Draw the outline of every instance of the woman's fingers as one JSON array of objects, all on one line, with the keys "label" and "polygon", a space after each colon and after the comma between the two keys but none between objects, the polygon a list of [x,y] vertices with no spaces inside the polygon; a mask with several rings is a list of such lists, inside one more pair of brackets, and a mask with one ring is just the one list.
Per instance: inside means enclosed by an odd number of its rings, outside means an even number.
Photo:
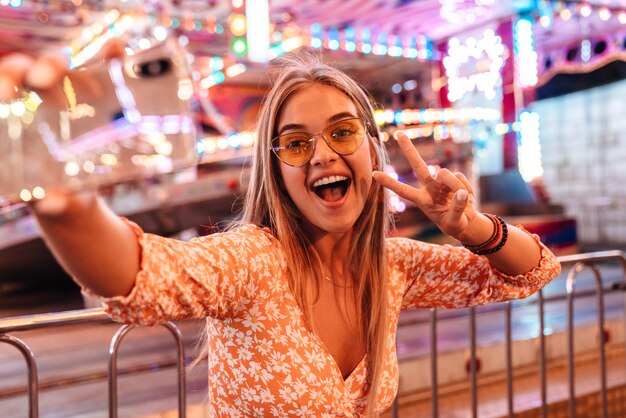
[{"label": "woman's fingers", "polygon": [[420,197],[419,190],[397,180],[396,180],[387,174],[383,172],[377,171],[373,171],[373,177],[375,181],[382,185],[382,186],[391,190],[401,197],[411,201],[419,205],[421,200]]},{"label": "woman's fingers", "polygon": [[22,96],[22,92],[25,74],[33,65],[34,59],[27,55],[20,53],[11,53],[4,57],[0,61],[0,102],[8,102],[16,99]]},{"label": "woman's fingers", "polygon": [[463,183],[465,187],[471,195],[475,195],[474,194],[473,188],[469,181],[465,176],[465,175],[459,172],[455,172],[454,175]]},{"label": "woman's fingers", "polygon": [[444,185],[448,186],[451,191],[456,191],[460,189],[466,189],[465,184],[451,172],[447,169],[444,168],[437,171],[435,176],[435,180]]},{"label": "woman's fingers", "polygon": [[61,81],[66,74],[68,69],[68,59],[58,54],[45,54],[40,56],[36,59],[27,55],[19,53],[14,53],[0,59],[0,102],[9,102],[22,97],[24,87],[31,88],[40,92],[46,91],[61,85]]},{"label": "woman's fingers", "polygon": [[64,214],[67,209],[69,201],[68,196],[66,193],[59,191],[51,191],[43,198],[31,204],[31,206],[36,214],[45,217],[57,217]]},{"label": "woman's fingers", "polygon": [[37,58],[32,67],[25,75],[25,84],[37,90],[46,90],[58,85],[68,72],[69,62],[67,58],[61,55],[55,54],[44,54]]},{"label": "woman's fingers", "polygon": [[124,43],[120,40],[116,38],[114,38],[104,44],[104,45],[97,55],[101,56],[105,60],[110,60],[110,59],[123,57],[125,53],[124,47]]},{"label": "woman's fingers", "polygon": [[433,180],[427,165],[415,147],[404,133],[398,133],[398,142],[400,147],[412,168],[420,182],[424,185]]},{"label": "woman's fingers", "polygon": [[48,190],[45,197],[37,201],[30,203],[30,206],[36,215],[39,217],[51,219],[69,216],[77,217],[93,206],[98,194],[94,191],[85,191],[80,193],[76,193],[60,189]]}]

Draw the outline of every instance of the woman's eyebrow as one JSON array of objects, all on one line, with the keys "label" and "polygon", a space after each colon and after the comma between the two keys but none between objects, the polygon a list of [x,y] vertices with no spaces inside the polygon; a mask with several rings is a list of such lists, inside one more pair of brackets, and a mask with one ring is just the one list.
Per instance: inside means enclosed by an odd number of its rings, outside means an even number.
[{"label": "woman's eyebrow", "polygon": [[328,122],[331,123],[342,119],[349,118],[355,118],[357,117],[350,112],[340,112],[328,118]]},{"label": "woman's eyebrow", "polygon": [[[332,123],[336,121],[348,118],[353,118],[357,117],[350,112],[341,112],[331,116],[327,119],[328,123]],[[297,124],[288,124],[281,127],[277,135],[281,135],[283,132],[293,130],[302,131],[306,131],[305,125],[301,124]]]},{"label": "woman's eyebrow", "polygon": [[280,128],[278,135],[281,135],[283,132],[293,130],[304,131],[306,130],[304,125],[300,124],[287,124]]}]

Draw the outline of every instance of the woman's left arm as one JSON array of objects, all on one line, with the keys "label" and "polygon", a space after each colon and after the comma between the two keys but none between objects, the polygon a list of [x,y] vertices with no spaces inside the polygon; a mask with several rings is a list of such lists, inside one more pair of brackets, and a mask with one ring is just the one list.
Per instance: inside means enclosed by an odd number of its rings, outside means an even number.
[{"label": "woman's left arm", "polygon": [[[466,246],[483,249],[482,244],[489,243],[492,237],[497,237],[492,245],[486,246],[490,249],[498,247],[496,251],[486,255],[492,267],[508,275],[525,274],[538,265],[541,258],[541,249],[537,242],[528,234],[520,229],[509,225],[499,227],[496,218],[478,212],[473,205],[474,193],[471,185],[462,173],[453,173],[446,169],[440,169],[433,176],[427,165],[409,139],[403,134],[398,134],[398,141],[401,148],[420,182],[420,187],[412,187],[396,180],[385,173],[377,171],[373,173],[374,179],[400,196],[415,203],[421,211],[446,234],[456,239]],[[508,228],[508,234],[502,232]],[[497,245],[504,240],[504,245]]]}]

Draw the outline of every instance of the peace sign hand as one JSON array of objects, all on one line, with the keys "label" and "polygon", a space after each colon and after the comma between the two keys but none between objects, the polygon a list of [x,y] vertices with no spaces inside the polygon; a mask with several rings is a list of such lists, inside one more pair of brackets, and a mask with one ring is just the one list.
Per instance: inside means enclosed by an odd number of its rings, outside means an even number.
[{"label": "peace sign hand", "polygon": [[474,195],[472,187],[464,175],[460,173],[453,173],[446,169],[439,169],[433,178],[427,165],[406,135],[399,133],[397,141],[421,184],[421,187],[415,188],[394,179],[386,173],[375,171],[373,175],[374,179],[383,186],[391,190],[400,196],[412,202],[433,222],[446,234],[458,239],[477,216],[477,212],[469,202],[473,200]]}]

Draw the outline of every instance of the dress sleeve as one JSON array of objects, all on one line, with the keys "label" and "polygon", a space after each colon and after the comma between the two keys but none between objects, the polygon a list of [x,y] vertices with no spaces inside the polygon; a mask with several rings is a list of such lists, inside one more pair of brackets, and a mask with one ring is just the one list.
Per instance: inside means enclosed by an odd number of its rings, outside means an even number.
[{"label": "dress sleeve", "polygon": [[404,285],[402,309],[442,307],[449,308],[458,308],[482,305],[487,303],[525,298],[542,288],[560,273],[560,265],[551,251],[541,243],[537,235],[531,234],[541,248],[541,258],[537,266],[525,274],[512,276],[505,274],[490,266],[487,257],[476,255],[463,247],[430,244],[405,238],[388,239],[388,253],[390,258],[392,271],[399,275]]},{"label": "dress sleeve", "polygon": [[[141,266],[133,288],[127,296],[100,298],[106,310],[115,321],[145,325],[153,325],[173,319],[214,317],[218,318],[235,317],[256,293],[255,284],[264,275],[272,275],[274,269],[278,269],[277,241],[267,231],[251,225],[238,228],[231,231],[198,238],[186,242],[142,232],[139,226],[125,219],[136,235],[141,249]],[[83,292],[93,296],[89,290],[83,288]]]}]

